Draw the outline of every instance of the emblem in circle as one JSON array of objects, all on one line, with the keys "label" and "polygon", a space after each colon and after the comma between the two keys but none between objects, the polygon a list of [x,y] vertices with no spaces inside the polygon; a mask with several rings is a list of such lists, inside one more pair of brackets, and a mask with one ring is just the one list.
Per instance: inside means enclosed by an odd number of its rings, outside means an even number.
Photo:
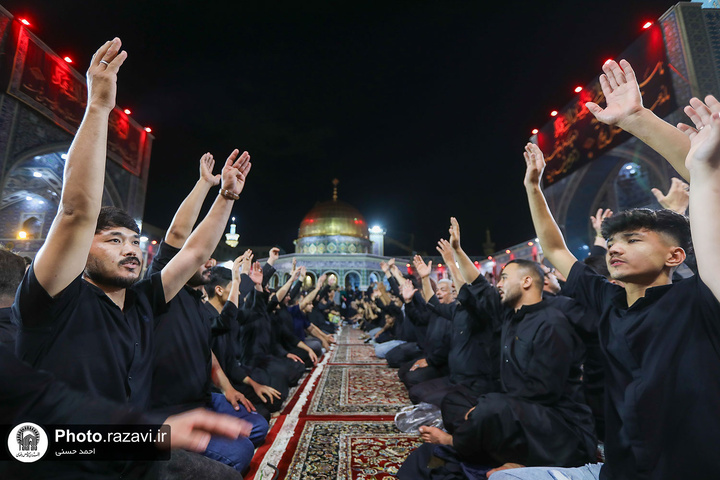
[{"label": "emblem in circle", "polygon": [[7,443],[10,454],[17,460],[24,463],[29,463],[37,461],[44,456],[48,449],[49,443],[47,434],[39,425],[32,423],[22,423],[13,428],[8,437]]}]

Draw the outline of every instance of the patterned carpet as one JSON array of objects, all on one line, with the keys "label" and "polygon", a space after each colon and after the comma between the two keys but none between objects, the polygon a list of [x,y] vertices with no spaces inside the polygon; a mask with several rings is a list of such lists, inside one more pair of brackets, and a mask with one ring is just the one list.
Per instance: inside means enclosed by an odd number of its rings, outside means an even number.
[{"label": "patterned carpet", "polygon": [[273,424],[265,444],[256,453],[249,474],[244,478],[257,480],[273,478],[274,471],[269,465],[276,465],[280,473],[277,479],[338,480],[392,479],[410,451],[420,444],[419,437],[402,433],[394,427],[393,416],[404,406],[410,403],[405,388],[397,379],[397,370],[388,368],[385,361],[374,357],[374,347],[364,344],[360,338],[361,331],[346,327],[337,336],[338,344],[304,380]]}]

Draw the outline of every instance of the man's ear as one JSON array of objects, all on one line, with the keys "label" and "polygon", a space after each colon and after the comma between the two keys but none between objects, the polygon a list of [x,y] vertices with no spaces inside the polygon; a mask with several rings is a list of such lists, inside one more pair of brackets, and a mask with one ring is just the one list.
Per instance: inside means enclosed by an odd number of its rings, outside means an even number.
[{"label": "man's ear", "polygon": [[665,265],[671,267],[676,267],[680,265],[684,262],[686,258],[686,254],[683,248],[679,247],[672,247],[669,251],[666,260]]},{"label": "man's ear", "polygon": [[224,291],[223,287],[219,286],[221,285],[216,285],[214,289],[215,293],[215,294],[218,298],[222,298],[222,295]]},{"label": "man's ear", "polygon": [[522,280],[522,284],[521,284],[523,289],[528,290],[533,287],[533,278],[529,275],[525,275]]}]

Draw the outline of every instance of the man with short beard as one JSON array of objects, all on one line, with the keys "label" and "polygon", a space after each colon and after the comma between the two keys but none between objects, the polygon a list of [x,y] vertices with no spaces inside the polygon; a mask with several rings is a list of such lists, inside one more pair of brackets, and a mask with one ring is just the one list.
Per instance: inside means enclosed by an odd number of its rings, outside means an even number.
[{"label": "man with short beard", "polygon": [[[451,447],[459,460],[489,467],[496,467],[506,463],[541,464],[551,460],[563,465],[577,466],[593,460],[595,451],[592,416],[589,407],[584,405],[580,379],[584,348],[564,314],[542,300],[544,274],[536,263],[525,260],[512,260],[504,268],[496,291],[477,270],[470,259],[459,249],[454,250],[463,273],[453,272],[453,278],[463,277],[475,287],[475,304],[466,303],[481,319],[500,318],[502,322],[500,368],[502,392],[484,394],[476,400],[467,398],[464,418],[448,418],[446,402],[451,399],[457,403],[457,398],[451,394],[445,397],[442,408],[445,427],[452,433],[447,433],[435,427],[419,427],[423,441]],[[412,454],[397,476],[402,479],[431,478],[431,470],[426,467],[432,448],[425,446]],[[451,247],[448,241],[440,241],[444,255]],[[448,268],[457,269],[453,261]]]},{"label": "man with short beard", "polygon": [[[154,318],[167,310],[167,304],[208,258],[221,236],[235,200],[239,198],[251,165],[249,155],[234,150],[223,169],[221,190],[206,217],[189,238],[183,248],[163,270],[146,280],[138,281],[142,270],[139,228],[131,216],[114,206],[101,208],[107,157],[107,136],[109,116],[116,104],[117,72],[128,55],[121,48],[120,38],[105,43],[92,58],[87,74],[88,96],[85,115],[68,152],[59,207],[47,237],[18,290],[13,308],[19,327],[17,351],[19,357],[36,368],[47,370],[75,389],[145,409],[149,407],[153,361]],[[81,467],[95,471],[107,471],[108,465],[95,462]],[[60,475],[64,465],[54,464],[55,474]],[[77,470],[80,466],[75,464],[66,468]]]},{"label": "man with short beard", "polygon": [[[243,437],[232,440],[214,436],[203,453],[208,457],[229,465],[241,472],[249,465],[255,447],[263,443],[268,430],[268,423],[262,416],[255,413],[256,409],[248,399],[234,387],[228,379],[211,348],[213,336],[228,330],[233,319],[225,319],[213,309],[206,308],[203,302],[202,286],[208,283],[215,260],[209,259],[197,269],[187,283],[169,303],[167,312],[155,318],[155,353],[151,401],[153,411],[168,414],[175,414],[200,407],[208,408],[216,412],[228,414],[249,422],[253,428],[248,438]],[[203,201],[211,189],[220,184],[220,176],[212,173],[215,162],[211,153],[205,153],[200,160],[200,176],[195,186],[179,207],[162,241],[147,273],[148,277],[163,271],[186,243],[199,214]],[[211,392],[213,383],[222,393]]]}]

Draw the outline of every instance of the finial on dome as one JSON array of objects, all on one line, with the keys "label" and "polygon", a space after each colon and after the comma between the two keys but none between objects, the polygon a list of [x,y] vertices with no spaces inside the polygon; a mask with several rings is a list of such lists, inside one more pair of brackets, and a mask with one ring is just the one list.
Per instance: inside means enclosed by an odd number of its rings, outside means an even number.
[{"label": "finial on dome", "polygon": [[339,179],[336,178],[332,180],[333,188],[333,202],[337,202],[337,196],[338,198],[337,192],[337,188],[339,183],[340,183]]}]

